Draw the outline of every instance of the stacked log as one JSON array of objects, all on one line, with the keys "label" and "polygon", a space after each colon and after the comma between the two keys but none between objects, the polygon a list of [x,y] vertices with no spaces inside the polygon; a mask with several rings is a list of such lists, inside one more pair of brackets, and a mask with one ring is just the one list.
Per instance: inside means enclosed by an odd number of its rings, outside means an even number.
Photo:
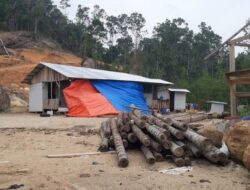
[{"label": "stacked log", "polygon": [[[224,164],[227,162],[228,156],[222,149],[218,149],[209,139],[188,128],[186,124],[171,117],[166,117],[158,113],[148,116],[141,113],[133,107],[131,113],[127,113],[121,112],[117,118],[107,120],[101,124],[100,135],[102,139],[100,145],[100,151],[106,151],[114,148],[117,152],[118,160],[118,165],[121,167],[126,167],[129,161],[126,153],[126,149],[136,148],[140,150],[149,164],[168,159],[172,160],[178,167],[191,165],[191,160],[193,159],[202,157],[213,163],[220,164]],[[186,117],[189,115],[180,115]]]}]

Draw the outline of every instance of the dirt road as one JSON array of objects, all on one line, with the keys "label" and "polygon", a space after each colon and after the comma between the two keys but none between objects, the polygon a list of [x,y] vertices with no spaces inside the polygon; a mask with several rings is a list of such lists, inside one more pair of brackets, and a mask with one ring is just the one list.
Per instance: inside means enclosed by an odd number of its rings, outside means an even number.
[{"label": "dirt road", "polygon": [[217,189],[250,190],[250,175],[248,171],[239,165],[232,163],[225,167],[220,167],[212,165],[205,161],[199,160],[193,163],[193,170],[177,176],[168,175],[159,173],[159,170],[174,168],[175,166],[170,162],[159,162],[151,166],[146,163],[142,155],[139,151],[129,151],[128,154],[130,163],[128,168],[118,168],[115,154],[110,154],[86,156],[75,158],[47,158],[46,155],[51,154],[58,154],[84,152],[92,152],[97,151],[100,140],[96,130],[105,118],[91,118],[87,119],[79,118],[69,118],[61,116],[57,116],[48,118],[41,118],[37,115],[31,114],[22,114],[18,115],[2,114],[0,118],[0,189],[5,189],[14,184],[21,185],[20,190],[54,189],[85,190],[115,190],[120,189],[127,190],[131,189],[135,190],[150,189]]}]

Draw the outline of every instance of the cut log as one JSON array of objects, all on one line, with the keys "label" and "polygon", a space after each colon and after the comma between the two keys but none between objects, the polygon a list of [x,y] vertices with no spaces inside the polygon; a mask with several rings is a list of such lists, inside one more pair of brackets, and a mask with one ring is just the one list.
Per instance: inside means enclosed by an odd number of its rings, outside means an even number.
[{"label": "cut log", "polygon": [[164,161],[164,158],[162,154],[153,150],[152,151],[153,155],[155,158],[156,162],[159,162]]},{"label": "cut log", "polygon": [[106,122],[103,122],[101,125],[100,131],[101,141],[99,148],[99,149],[101,152],[105,152],[109,150],[109,145],[107,135],[105,132],[105,126]]},{"label": "cut log", "polygon": [[110,120],[108,120],[101,123],[101,130],[103,131],[103,135],[107,138],[109,138],[110,137],[112,133],[111,132],[110,124]]},{"label": "cut log", "polygon": [[122,139],[123,143],[125,149],[127,149],[129,144],[127,140],[126,139]]},{"label": "cut log", "polygon": [[132,128],[133,133],[134,133],[141,143],[145,146],[150,146],[150,140],[149,136],[148,136],[142,132],[142,130],[135,125],[133,125]]},{"label": "cut log", "polygon": [[169,138],[171,136],[170,132],[166,129],[163,128],[156,125],[153,126],[155,127],[161,132],[164,134],[165,134],[166,138]]},{"label": "cut log", "polygon": [[114,143],[114,139],[112,135],[109,139],[109,147],[110,147],[114,148],[115,147]]},{"label": "cut log", "polygon": [[164,140],[166,141],[161,142],[162,146],[167,150],[171,150],[170,149],[172,145],[172,142],[168,140]]},{"label": "cut log", "polygon": [[193,143],[189,142],[187,142],[186,145],[187,147],[192,153],[196,158],[200,158],[202,154],[202,153]]},{"label": "cut log", "polygon": [[198,134],[192,130],[190,129],[187,130],[183,132],[183,133],[185,137],[186,138],[190,141],[197,147],[201,150],[205,152],[210,151],[210,147],[214,144],[209,139]]},{"label": "cut log", "polygon": [[115,148],[117,153],[118,159],[118,166],[123,167],[127,167],[129,163],[128,159],[123,143],[122,139],[118,131],[117,127],[117,123],[116,119],[111,119],[110,125],[111,123],[111,128],[114,140]]},{"label": "cut log", "polygon": [[163,151],[162,150],[162,147],[159,143],[152,139],[150,139],[150,145],[153,150],[154,148],[154,151],[159,152]]},{"label": "cut log", "polygon": [[208,160],[213,163],[218,163],[220,159],[217,153],[215,152],[217,151],[212,150],[211,151],[203,152],[203,156]]},{"label": "cut log", "polygon": [[102,137],[101,143],[99,149],[100,152],[107,152],[109,149],[109,141],[105,136],[103,139]]},{"label": "cut log", "polygon": [[130,120],[129,122],[123,125],[123,131],[127,133],[129,133],[131,131],[131,127]]},{"label": "cut log", "polygon": [[128,141],[131,143],[137,143],[138,141],[138,140],[135,134],[133,133],[129,133],[128,136]]},{"label": "cut log", "polygon": [[184,157],[185,165],[186,166],[191,166],[191,161],[190,157],[186,156]]},{"label": "cut log", "polygon": [[125,132],[120,132],[120,137],[121,135],[122,139],[127,139],[128,138],[128,134]]},{"label": "cut log", "polygon": [[173,127],[174,127],[180,130],[185,131],[187,130],[187,128],[185,124],[181,122],[174,120],[171,121]]},{"label": "cut log", "polygon": [[146,130],[158,141],[161,142],[166,141],[166,136],[161,132],[153,125],[151,125],[147,123],[144,125],[146,126]]},{"label": "cut log", "polygon": [[185,160],[183,158],[179,157],[172,156],[172,158],[177,167],[181,167],[185,166]]},{"label": "cut log", "polygon": [[122,118],[119,118],[122,116],[119,117],[118,115],[117,122],[117,127],[120,132],[125,130],[122,128],[124,128],[124,124],[123,123]]},{"label": "cut log", "polygon": [[142,145],[141,148],[142,151],[146,159],[149,164],[154,164],[155,162],[155,158],[149,148]]},{"label": "cut log", "polygon": [[181,141],[177,140],[173,141],[178,145],[184,149],[186,149],[186,144],[185,144]]},{"label": "cut log", "polygon": [[171,151],[174,156],[178,157],[182,157],[184,155],[184,151],[182,147],[178,146],[176,143],[172,142],[172,146],[170,148]]},{"label": "cut log", "polygon": [[181,140],[185,139],[184,138],[184,136],[183,132],[169,125],[167,125],[167,129],[170,131],[171,135],[173,135],[176,139]]},{"label": "cut log", "polygon": [[129,113],[123,112],[122,115],[122,119],[124,124],[129,123],[130,120]]},{"label": "cut log", "polygon": [[145,127],[145,121],[142,120],[135,116],[136,115],[130,114],[131,121],[132,119],[134,122],[139,128],[144,129]]},{"label": "cut log", "polygon": [[109,154],[113,154],[117,152],[113,151],[109,151],[107,152],[91,152],[79,153],[65,154],[51,155],[47,155],[47,158],[71,158],[76,157],[87,156],[94,155]]}]

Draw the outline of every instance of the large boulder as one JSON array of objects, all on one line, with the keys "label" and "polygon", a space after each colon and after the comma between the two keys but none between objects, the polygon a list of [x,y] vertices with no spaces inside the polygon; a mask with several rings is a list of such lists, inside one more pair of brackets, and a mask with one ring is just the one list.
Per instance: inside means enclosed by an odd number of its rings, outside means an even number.
[{"label": "large boulder", "polygon": [[200,133],[201,135],[206,137],[212,141],[217,147],[221,147],[222,143],[223,136],[223,132],[222,132],[218,130],[213,126],[212,125],[208,125],[204,127],[199,130],[198,131],[199,135]]},{"label": "large boulder", "polygon": [[10,105],[10,112],[14,113],[18,113],[27,112],[28,110],[28,103],[26,101],[19,97],[14,94],[11,94],[10,97],[10,101],[11,99],[10,103],[11,107]]},{"label": "large boulder", "polygon": [[250,121],[243,121],[235,124],[233,128],[230,129],[225,137],[225,140],[226,144],[228,147],[231,154],[231,157],[241,162],[242,162],[243,158],[243,155],[246,149],[250,144]]},{"label": "large boulder", "polygon": [[10,98],[8,94],[3,88],[0,84],[0,112],[5,112],[9,111],[10,107]]},{"label": "large boulder", "polygon": [[212,141],[217,147],[221,147],[223,141],[223,137],[224,135],[229,129],[231,125],[231,122],[223,120],[215,119],[207,123],[203,123],[204,127],[198,130],[198,133],[206,137]]},{"label": "large boulder", "polygon": [[250,171],[250,145],[248,145],[248,146],[245,150],[243,156],[243,162],[247,169]]}]

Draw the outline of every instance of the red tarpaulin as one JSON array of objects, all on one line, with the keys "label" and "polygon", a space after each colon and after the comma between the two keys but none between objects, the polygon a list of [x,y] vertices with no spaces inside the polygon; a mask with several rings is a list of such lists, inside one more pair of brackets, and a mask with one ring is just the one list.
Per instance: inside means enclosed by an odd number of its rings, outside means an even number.
[{"label": "red tarpaulin", "polygon": [[107,99],[96,90],[88,80],[78,80],[71,82],[70,86],[64,89],[63,91],[65,99],[68,109],[68,116],[79,117],[92,117],[104,115],[111,115],[118,114],[118,111],[111,105]]}]

